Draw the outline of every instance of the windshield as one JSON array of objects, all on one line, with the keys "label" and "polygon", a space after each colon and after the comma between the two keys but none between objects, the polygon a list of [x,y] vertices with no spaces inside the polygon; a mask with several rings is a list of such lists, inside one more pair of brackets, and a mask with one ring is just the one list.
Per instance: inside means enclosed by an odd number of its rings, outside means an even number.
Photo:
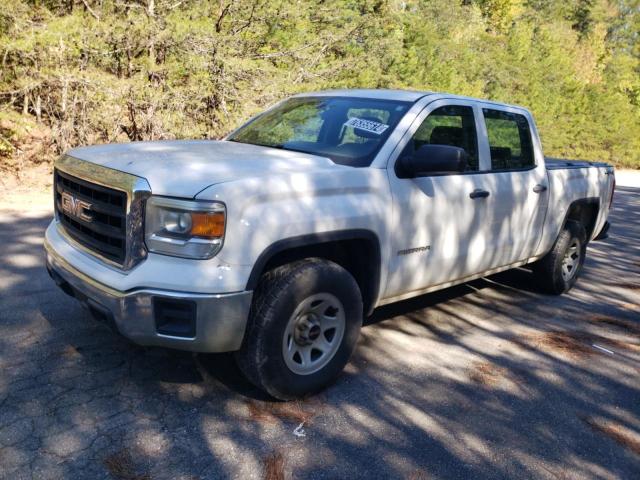
[{"label": "windshield", "polygon": [[357,167],[369,166],[378,151],[399,121],[412,104],[408,102],[342,97],[308,97],[289,99],[277,107],[259,116],[232,134],[227,140],[238,142],[309,153],[328,157],[336,163]]}]

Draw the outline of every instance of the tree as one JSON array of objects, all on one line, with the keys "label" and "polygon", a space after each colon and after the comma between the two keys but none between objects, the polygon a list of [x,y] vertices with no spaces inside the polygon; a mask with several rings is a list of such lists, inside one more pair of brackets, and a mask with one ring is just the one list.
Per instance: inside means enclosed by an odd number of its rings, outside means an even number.
[{"label": "tree", "polygon": [[[291,94],[311,90],[342,87],[407,88],[450,92],[527,105],[534,112],[548,154],[598,159],[640,167],[640,12],[639,0],[403,0],[320,0],[312,2],[291,2],[287,0],[16,0],[4,3],[0,17],[0,169],[14,169],[17,161],[44,161],[77,144],[163,138],[217,138],[268,105]],[[30,142],[43,148],[24,148]]]}]

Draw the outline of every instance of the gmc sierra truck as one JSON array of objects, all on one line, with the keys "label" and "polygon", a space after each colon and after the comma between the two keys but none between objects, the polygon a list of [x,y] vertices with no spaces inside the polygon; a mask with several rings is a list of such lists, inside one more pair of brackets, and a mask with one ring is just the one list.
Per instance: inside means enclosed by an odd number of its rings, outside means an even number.
[{"label": "gmc sierra truck", "polygon": [[126,337],[136,343],[201,352],[233,352],[240,369],[252,383],[278,399],[291,399],[319,391],[337,378],[355,348],[363,318],[377,307],[530,263],[533,282],[551,294],[560,294],[572,288],[582,269],[588,242],[606,234],[615,181],[613,168],[607,164],[545,159],[532,115],[524,108],[455,95],[393,90],[343,90],[303,94],[284,100],[234,131],[222,141],[165,141],[102,145],[72,149],[56,161],[54,172],[55,217],[46,231],[47,268],[61,289],[84,303],[95,316],[111,322]]}]

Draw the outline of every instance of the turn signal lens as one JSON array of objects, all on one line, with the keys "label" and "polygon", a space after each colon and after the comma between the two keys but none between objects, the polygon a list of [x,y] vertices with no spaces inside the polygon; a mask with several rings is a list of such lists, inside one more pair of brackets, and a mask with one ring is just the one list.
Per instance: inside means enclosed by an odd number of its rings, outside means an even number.
[{"label": "turn signal lens", "polygon": [[212,238],[218,238],[223,236],[225,228],[225,214],[221,212],[204,213],[202,212],[193,212],[191,215],[191,235],[199,237]]}]

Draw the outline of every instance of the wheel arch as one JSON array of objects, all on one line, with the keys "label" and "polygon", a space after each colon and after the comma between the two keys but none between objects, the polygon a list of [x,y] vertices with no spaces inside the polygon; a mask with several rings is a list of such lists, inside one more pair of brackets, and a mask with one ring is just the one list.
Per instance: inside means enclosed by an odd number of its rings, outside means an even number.
[{"label": "wheel arch", "polygon": [[575,201],[570,204],[565,215],[565,218],[562,224],[562,229],[565,227],[568,221],[575,221],[581,223],[585,229],[587,241],[591,240],[600,210],[600,198],[596,197],[587,197],[589,198],[580,199]]},{"label": "wheel arch", "polygon": [[363,299],[363,310],[365,315],[369,315],[375,306],[375,302],[379,294],[381,273],[381,255],[380,242],[377,234],[370,230],[364,229],[350,229],[344,230],[303,235],[282,239],[273,243],[262,252],[254,264],[245,288],[250,291],[255,289],[262,274],[281,265],[305,258],[316,257],[332,261],[340,265],[352,274],[359,286]]}]

